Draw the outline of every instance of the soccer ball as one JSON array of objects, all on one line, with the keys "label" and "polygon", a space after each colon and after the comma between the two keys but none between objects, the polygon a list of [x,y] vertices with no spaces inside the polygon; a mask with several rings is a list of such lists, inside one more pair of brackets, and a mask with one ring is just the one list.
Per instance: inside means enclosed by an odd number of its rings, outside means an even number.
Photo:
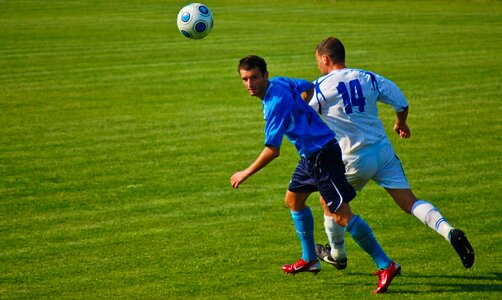
[{"label": "soccer ball", "polygon": [[213,17],[211,12],[207,6],[203,4],[199,3],[191,3],[182,8],[179,12],[177,18],[177,24],[178,28],[183,35],[188,38],[193,39],[199,39],[203,38],[209,34],[213,27]]}]

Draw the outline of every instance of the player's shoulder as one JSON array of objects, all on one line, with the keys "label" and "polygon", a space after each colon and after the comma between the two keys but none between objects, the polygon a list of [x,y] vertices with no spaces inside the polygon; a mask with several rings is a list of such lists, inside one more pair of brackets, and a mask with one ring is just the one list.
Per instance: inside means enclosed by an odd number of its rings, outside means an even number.
[{"label": "player's shoulder", "polygon": [[285,99],[291,98],[290,82],[288,77],[277,76],[269,79],[269,86],[265,96],[264,101],[271,102],[281,102]]},{"label": "player's shoulder", "polygon": [[291,81],[290,78],[282,76],[277,76],[269,79],[270,89],[275,91],[277,92],[281,92],[281,90],[288,87]]},{"label": "player's shoulder", "polygon": [[313,87],[312,82],[305,79],[299,78],[284,77],[278,76],[279,77],[274,77],[269,80],[271,88],[275,92],[273,93],[291,95],[291,93],[300,93],[308,90]]},{"label": "player's shoulder", "polygon": [[346,68],[338,70],[333,70],[333,71],[318,78],[315,82],[320,83],[324,82],[343,81],[348,81],[352,79],[355,79],[362,76],[365,76],[367,71],[363,70],[364,69],[349,68]]},{"label": "player's shoulder", "polygon": [[288,82],[289,82],[287,77],[277,76],[276,77],[270,78],[269,81],[269,87],[268,89],[271,95],[272,96],[279,95],[283,94],[286,87],[288,87]]},{"label": "player's shoulder", "polygon": [[281,76],[278,76],[274,77],[269,80],[271,83],[275,83],[279,86],[283,85],[286,86],[296,86],[306,84],[311,84],[311,82],[305,79],[301,78],[297,78]]},{"label": "player's shoulder", "polygon": [[362,82],[374,83],[379,82],[386,79],[385,78],[385,77],[375,72],[363,69],[350,69],[352,73],[354,78],[356,77]]},{"label": "player's shoulder", "polygon": [[355,68],[348,68],[347,71],[349,74],[353,74],[353,76],[366,77],[372,77],[376,75],[377,74],[373,72],[365,69]]}]

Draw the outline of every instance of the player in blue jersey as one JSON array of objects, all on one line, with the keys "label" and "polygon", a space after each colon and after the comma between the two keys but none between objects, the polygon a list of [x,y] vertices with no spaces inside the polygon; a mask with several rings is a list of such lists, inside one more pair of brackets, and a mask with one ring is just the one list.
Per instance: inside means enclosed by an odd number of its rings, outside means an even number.
[{"label": "player in blue jersey", "polygon": [[[248,56],[240,60],[238,71],[245,86],[251,95],[261,99],[265,121],[265,146],[258,158],[244,170],[234,173],[230,180],[232,187],[237,188],[249,177],[264,167],[279,156],[281,144],[284,136],[295,146],[300,156],[300,160],[294,172],[286,194],[285,201],[291,212],[292,219],[302,246],[302,257],[296,263],[283,265],[282,270],[287,273],[294,274],[301,272],[319,272],[321,267],[316,254],[314,238],[314,220],[311,210],[305,203],[311,192],[319,191],[326,203],[327,208],[347,229],[357,244],[369,254],[380,269],[386,269],[388,274],[399,272],[400,267],[387,256],[378,243],[369,225],[360,217],[352,213],[349,204],[356,194],[352,186],[348,183],[344,174],[345,170],[342,160],[340,148],[335,138],[335,133],[325,124],[321,118],[300,96],[304,92],[311,96],[313,92],[313,84],[306,80],[283,77],[276,77],[269,79],[265,61],[257,56]],[[376,292],[385,292],[393,276],[380,277]]]},{"label": "player in blue jersey", "polygon": [[[464,233],[450,225],[435,206],[425,200],[417,199],[410,187],[399,160],[395,154],[378,114],[377,102],[381,102],[392,106],[396,113],[395,131],[402,138],[410,138],[410,130],[407,124],[408,108],[407,100],[396,84],[380,75],[363,70],[347,68],[345,64],[345,48],[339,39],[330,37],[320,43],[316,49],[316,58],[319,70],[324,75],[315,81],[315,92],[309,104],[321,114],[326,122],[335,132],[341,148],[348,181],[357,190],[362,190],[369,180],[373,180],[386,190],[403,211],[413,215],[448,240],[460,257],[464,267],[469,268],[474,264],[474,252]],[[325,206],[325,228],[329,242],[328,246],[317,245],[318,257],[340,269],[345,268],[347,259],[344,244],[344,230],[332,217],[329,211]]]}]

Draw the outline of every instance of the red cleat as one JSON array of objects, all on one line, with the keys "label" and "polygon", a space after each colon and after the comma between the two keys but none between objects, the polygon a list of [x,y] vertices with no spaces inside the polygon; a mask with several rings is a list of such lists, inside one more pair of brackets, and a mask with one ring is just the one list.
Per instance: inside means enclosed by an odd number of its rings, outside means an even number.
[{"label": "red cleat", "polygon": [[386,292],[393,278],[401,273],[401,269],[400,265],[392,261],[387,269],[382,269],[378,271],[373,275],[379,275],[379,281],[377,287],[373,292],[373,293],[377,294]]},{"label": "red cleat", "polygon": [[302,259],[299,259],[296,263],[292,264],[287,264],[282,266],[282,270],[286,273],[294,275],[297,273],[304,272],[312,272],[315,276],[321,270],[321,266],[319,262],[320,261],[317,261],[307,262]]}]

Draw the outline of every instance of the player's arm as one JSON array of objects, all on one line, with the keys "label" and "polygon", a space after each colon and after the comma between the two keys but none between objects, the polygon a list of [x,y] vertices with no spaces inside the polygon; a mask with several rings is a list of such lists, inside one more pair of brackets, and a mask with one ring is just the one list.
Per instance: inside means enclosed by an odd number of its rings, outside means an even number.
[{"label": "player's arm", "polygon": [[410,130],[406,122],[407,121],[408,113],[408,107],[406,107],[401,111],[397,111],[396,114],[396,121],[394,127],[394,131],[402,138],[408,138],[412,135],[411,134]]},{"label": "player's arm", "polygon": [[392,106],[396,112],[396,120],[394,126],[394,131],[402,138],[409,138],[411,134],[410,130],[407,124],[408,110],[408,103],[404,95],[400,89],[395,83],[388,79],[379,75],[373,74],[373,77],[377,84],[380,95],[378,100],[384,103],[388,104]]},{"label": "player's arm", "polygon": [[280,148],[266,146],[261,153],[257,159],[248,167],[244,170],[236,172],[231,178],[230,182],[233,188],[237,188],[242,183],[249,177],[257,172],[263,168],[280,155]]},{"label": "player's arm", "polygon": [[311,100],[314,93],[314,87],[312,86],[313,87],[306,91],[304,91],[301,95],[301,96],[306,103],[309,103],[310,99]]}]

